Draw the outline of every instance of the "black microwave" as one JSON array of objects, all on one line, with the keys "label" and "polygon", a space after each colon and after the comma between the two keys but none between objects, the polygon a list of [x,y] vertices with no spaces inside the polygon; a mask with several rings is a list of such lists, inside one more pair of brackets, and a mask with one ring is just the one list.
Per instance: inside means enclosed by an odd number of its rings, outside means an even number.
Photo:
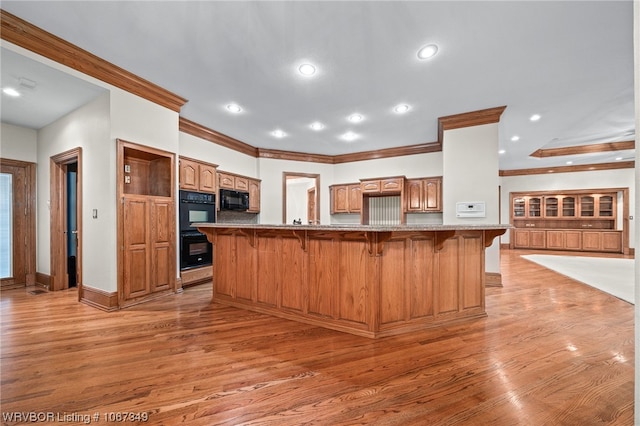
[{"label": "black microwave", "polygon": [[246,211],[249,207],[249,192],[244,192],[225,189],[220,189],[220,209],[225,210]]}]

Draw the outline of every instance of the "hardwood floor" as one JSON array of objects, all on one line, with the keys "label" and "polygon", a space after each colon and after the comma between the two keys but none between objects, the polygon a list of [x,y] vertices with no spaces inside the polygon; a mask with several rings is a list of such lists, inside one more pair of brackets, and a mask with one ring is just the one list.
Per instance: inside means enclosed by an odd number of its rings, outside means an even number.
[{"label": "hardwood floor", "polygon": [[[52,413],[67,420],[64,424],[84,424],[88,415],[92,424],[285,425],[340,425],[344,424],[411,425],[633,425],[634,371],[634,306],[518,257],[526,251],[506,251],[502,253],[503,288],[488,288],[486,302],[488,317],[408,335],[373,340],[211,303],[210,284],[187,288],[183,293],[108,314],[80,303],[74,290],[33,295],[22,289],[1,292],[1,407],[4,424],[20,424],[7,416],[16,412]],[[105,421],[105,417],[125,412],[148,415],[148,421],[130,422]]]}]

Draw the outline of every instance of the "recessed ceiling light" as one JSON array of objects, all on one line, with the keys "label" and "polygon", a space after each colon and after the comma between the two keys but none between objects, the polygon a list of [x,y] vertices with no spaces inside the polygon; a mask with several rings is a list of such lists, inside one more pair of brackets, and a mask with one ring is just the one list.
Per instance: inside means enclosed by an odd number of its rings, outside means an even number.
[{"label": "recessed ceiling light", "polygon": [[502,154],[506,153],[506,150],[502,149],[497,152],[500,154]]},{"label": "recessed ceiling light", "polygon": [[308,63],[304,63],[298,67],[298,70],[302,75],[306,76],[310,76],[316,73],[316,67],[313,65]]},{"label": "recessed ceiling light", "polygon": [[616,161],[620,161],[624,158],[622,157],[616,157],[615,159]]},{"label": "recessed ceiling light", "polygon": [[323,124],[320,122],[316,121],[316,122],[311,123],[309,127],[314,130],[317,131],[321,130],[324,128],[324,124]]},{"label": "recessed ceiling light", "polygon": [[347,132],[340,136],[343,140],[348,141],[352,141],[358,138],[360,136],[355,133],[350,131]]},{"label": "recessed ceiling light", "polygon": [[286,136],[286,133],[283,131],[279,129],[277,129],[271,132],[271,133],[274,137],[278,138],[282,138]]},{"label": "recessed ceiling light", "polygon": [[3,93],[9,96],[13,97],[17,97],[21,96],[21,93],[16,90],[16,89],[9,87],[2,89]]},{"label": "recessed ceiling light", "polygon": [[238,113],[242,111],[242,109],[239,105],[235,104],[228,104],[226,107],[227,110],[233,113]]},{"label": "recessed ceiling light", "polygon": [[364,118],[361,114],[355,113],[348,117],[348,120],[354,123],[356,123],[361,122]]},{"label": "recessed ceiling light", "polygon": [[422,47],[418,50],[417,55],[420,60],[423,60],[428,59],[436,55],[438,51],[438,46],[434,44],[429,44]]},{"label": "recessed ceiling light", "polygon": [[567,161],[566,164],[569,165],[573,164],[573,161]]},{"label": "recessed ceiling light", "polygon": [[394,112],[398,113],[399,114],[403,114],[409,111],[410,110],[410,106],[406,104],[400,104],[395,107],[394,108]]},{"label": "recessed ceiling light", "polygon": [[541,116],[539,114],[535,114],[530,117],[530,121],[536,121],[540,120]]},{"label": "recessed ceiling light", "polygon": [[514,142],[519,140],[521,138],[517,135],[515,135],[511,137],[511,141],[515,141]]}]

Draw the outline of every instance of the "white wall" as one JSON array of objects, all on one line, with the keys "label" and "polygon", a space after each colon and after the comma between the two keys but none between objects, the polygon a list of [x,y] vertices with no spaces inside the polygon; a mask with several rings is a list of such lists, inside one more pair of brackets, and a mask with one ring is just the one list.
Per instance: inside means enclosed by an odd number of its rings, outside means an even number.
[{"label": "white wall", "polygon": [[[549,173],[534,175],[501,177],[501,222],[507,224],[510,219],[510,192],[516,192],[550,190],[558,190],[610,188],[629,188],[629,215],[635,218],[629,221],[630,230],[629,234],[630,240],[630,247],[636,247],[636,242],[634,236],[637,219],[635,203],[636,203],[636,192],[635,169],[617,169],[611,170],[564,173]],[[502,237],[502,243],[510,242],[509,232]],[[620,211],[623,207],[617,206]]]},{"label": "white wall", "polygon": [[37,131],[5,123],[2,123],[0,130],[0,158],[17,160],[35,163],[37,162]]},{"label": "white wall", "polygon": [[188,134],[181,132],[179,134],[179,155],[218,165],[219,170],[230,172],[254,178],[259,178],[257,169],[258,163],[256,158]]},{"label": "white wall", "polygon": [[287,196],[286,213],[287,223],[291,224],[294,220],[301,219],[303,225],[308,223],[308,190],[315,186],[315,179],[309,178],[299,178],[297,179],[291,179],[287,181]]},{"label": "white wall", "polygon": [[[106,93],[93,101],[40,130],[38,134],[37,201],[37,271],[46,274],[50,272],[50,157],[78,147],[82,149],[83,168],[82,216],[83,231],[81,235],[83,251],[83,284],[113,292],[116,283],[115,196],[115,183],[114,168],[110,163],[115,160],[115,151],[109,137],[109,94]],[[98,209],[98,219],[92,219],[91,209]]]},{"label": "white wall", "polygon": [[[443,131],[443,224],[497,224],[499,216],[499,189],[498,130],[498,123]],[[486,216],[481,218],[456,218],[456,202],[485,202]],[[490,272],[500,272],[499,238],[496,238],[486,251],[485,258],[485,271]]]}]

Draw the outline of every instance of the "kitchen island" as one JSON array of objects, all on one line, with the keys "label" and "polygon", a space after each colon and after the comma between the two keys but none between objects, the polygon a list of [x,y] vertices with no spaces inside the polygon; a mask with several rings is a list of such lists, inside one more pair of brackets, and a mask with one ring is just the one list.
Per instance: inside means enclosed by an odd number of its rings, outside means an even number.
[{"label": "kitchen island", "polygon": [[213,301],[220,303],[371,338],[400,334],[457,321],[485,316],[485,283],[484,252],[495,238],[505,232],[509,225],[407,225],[393,226],[353,225],[349,226],[224,224],[196,224],[214,246]]}]

